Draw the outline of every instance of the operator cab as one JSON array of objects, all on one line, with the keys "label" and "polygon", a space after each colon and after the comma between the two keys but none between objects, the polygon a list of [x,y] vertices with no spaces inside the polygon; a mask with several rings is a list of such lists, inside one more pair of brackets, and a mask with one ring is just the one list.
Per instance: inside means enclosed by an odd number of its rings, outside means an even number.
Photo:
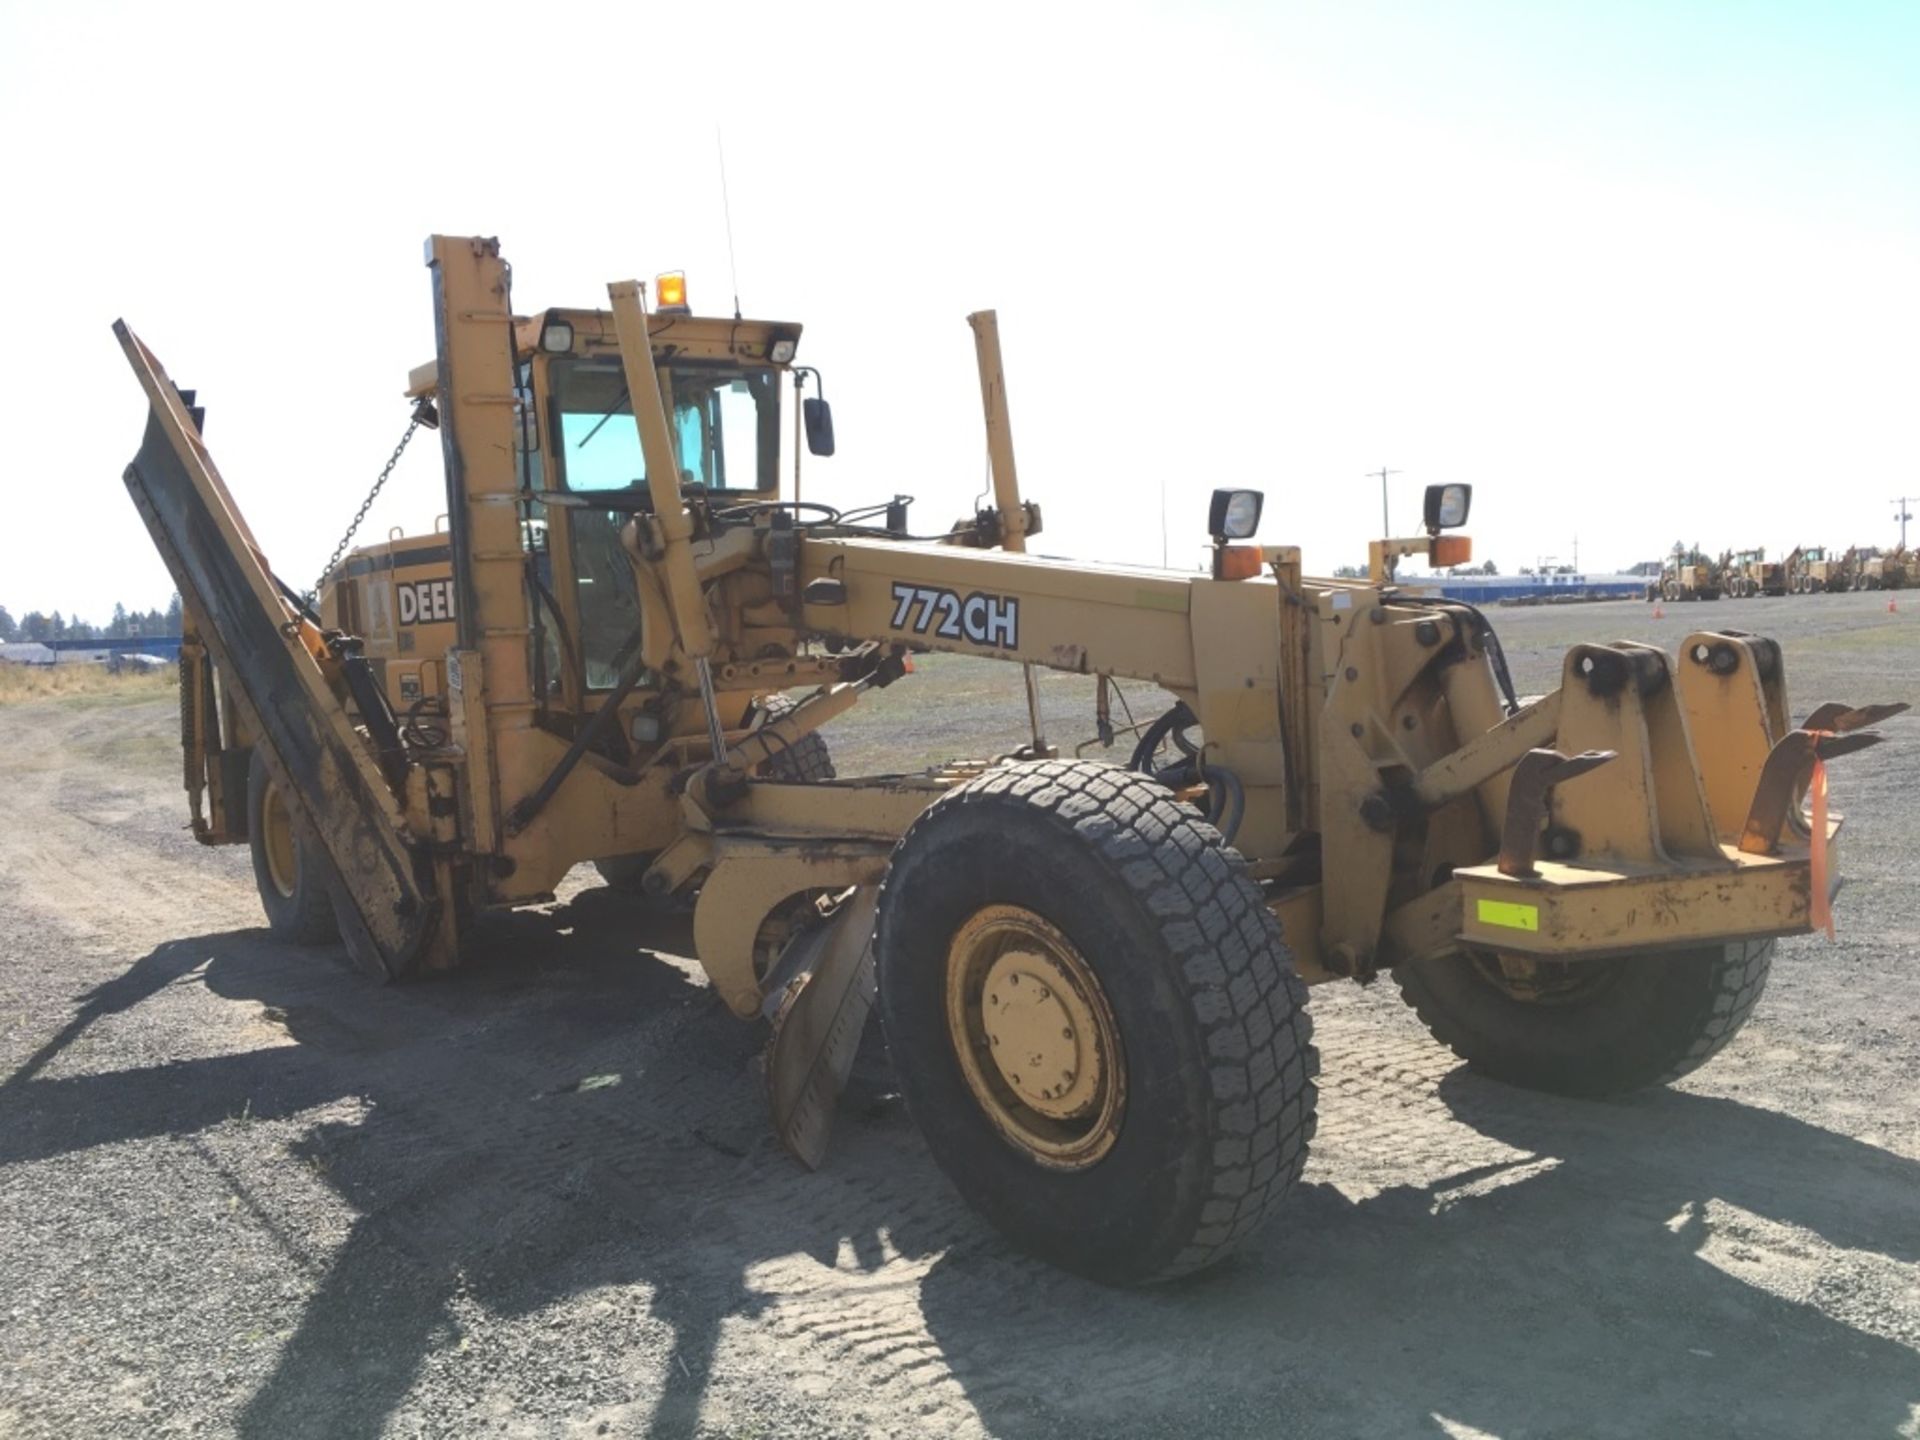
[{"label": "operator cab", "polygon": [[[524,487],[542,496],[530,507],[537,513],[562,510],[549,535],[551,571],[563,579],[543,596],[552,630],[546,645],[547,692],[563,692],[567,667],[557,650],[559,635],[576,636],[574,685],[588,694],[615,689],[639,641],[643,624],[632,560],[620,537],[631,515],[653,510],[646,465],[611,312],[595,310],[549,310],[517,326],[519,394],[523,417]],[[781,448],[781,382],[798,346],[799,325],[707,317],[665,307],[647,318],[682,491],[745,503],[778,501]],[[667,279],[662,276],[661,299],[671,305]]]},{"label": "operator cab", "polygon": [[[525,501],[523,531],[535,578],[530,587],[536,637],[533,659],[541,694],[564,709],[585,710],[618,685],[640,639],[643,622],[632,561],[620,537],[632,515],[653,511],[649,480],[612,313],[606,310],[550,309],[515,320],[515,449]],[[800,324],[693,315],[687,306],[684,276],[665,274],[656,280],[656,308],[647,320],[682,491],[723,505],[779,502],[783,378],[791,372],[796,391],[813,371],[793,364],[802,329]],[[831,454],[831,421],[822,399],[806,398],[807,448],[814,454]],[[437,389],[437,367],[431,363],[412,371],[408,395],[417,399]]]},{"label": "operator cab", "polygon": [[[744,499],[777,500],[781,411],[780,378],[787,365],[770,361],[769,351],[792,358],[800,327],[668,315],[652,317],[656,363],[684,490]],[[533,385],[536,413],[544,416],[551,432],[549,488],[592,499],[582,504],[630,512],[652,509],[645,464],[610,313],[549,311],[543,318],[538,351],[522,363],[522,383]]]}]

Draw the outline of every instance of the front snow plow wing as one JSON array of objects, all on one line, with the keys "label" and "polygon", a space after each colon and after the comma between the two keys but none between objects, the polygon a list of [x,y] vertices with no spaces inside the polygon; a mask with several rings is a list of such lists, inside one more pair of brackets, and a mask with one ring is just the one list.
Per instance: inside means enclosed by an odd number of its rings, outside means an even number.
[{"label": "front snow plow wing", "polygon": [[321,842],[318,848],[345,942],[357,961],[389,979],[416,969],[435,934],[438,904],[422,877],[397,798],[321,663],[325,648],[318,631],[277,582],[217,471],[200,435],[200,414],[173,384],[155,357],[122,320],[113,328],[150,405],[142,446],[122,478],[183,598],[190,624],[208,649],[291,806]]}]

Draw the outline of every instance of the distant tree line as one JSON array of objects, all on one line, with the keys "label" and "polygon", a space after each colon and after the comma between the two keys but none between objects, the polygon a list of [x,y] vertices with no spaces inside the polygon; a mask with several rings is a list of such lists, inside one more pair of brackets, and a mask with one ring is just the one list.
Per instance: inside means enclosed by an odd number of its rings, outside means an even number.
[{"label": "distant tree line", "polygon": [[69,639],[114,641],[127,639],[179,636],[183,627],[182,600],[175,592],[167,610],[130,611],[122,604],[116,603],[109,622],[98,626],[76,616],[68,619],[57,609],[49,615],[35,609],[17,621],[5,606],[0,606],[0,643],[19,641],[43,641]]}]

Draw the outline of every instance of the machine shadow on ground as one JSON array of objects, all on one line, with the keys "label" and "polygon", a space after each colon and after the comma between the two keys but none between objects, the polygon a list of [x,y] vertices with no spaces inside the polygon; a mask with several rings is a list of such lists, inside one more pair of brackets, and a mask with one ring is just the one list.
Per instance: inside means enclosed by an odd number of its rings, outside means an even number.
[{"label": "machine shadow on ground", "polygon": [[[1845,1137],[1739,1102],[1672,1092],[1617,1106],[1577,1105],[1511,1091],[1454,1071],[1437,1099],[1457,1124],[1532,1158],[1503,1185],[1488,1166],[1353,1201],[1331,1183],[1306,1183],[1273,1230],[1219,1273],[1145,1293],[1107,1291],[1035,1264],[962,1213],[899,1115],[843,1118],[842,1151],[825,1175],[803,1174],[770,1141],[751,1062],[761,1040],[683,969],[649,954],[687,952],[683,923],[652,924],[624,897],[592,889],[550,912],[502,916],[482,932],[474,967],[445,981],[379,990],[335,963],[249,929],[166,943],[84,998],[72,1022],[0,1087],[0,1165],[146,1137],[195,1137],[241,1114],[272,1121],[351,1098],[360,1117],[309,1124],[288,1146],[355,1214],[238,1425],[246,1436],[376,1435],[405,1401],[423,1364],[452,1342],[456,1304],[525,1317],[587,1292],[645,1286],[663,1392],[632,1433],[693,1434],[725,1322],[761,1311],[754,1266],[796,1254],[864,1271],[939,1254],[919,1285],[918,1310],[943,1363],[996,1436],[1117,1435],[1179,1422],[1191,1433],[1314,1433],[1440,1434],[1436,1415],[1497,1435],[1724,1433],[1894,1434],[1920,1401],[1920,1360],[1911,1349],[1749,1283],[1701,1255],[1711,1204],[1727,1205],[1834,1246],[1920,1265],[1920,1165]],[[182,983],[256,1005],[293,1043],[112,1073],[46,1079],[41,1072],[86,1028]],[[1207,1375],[1233,1374],[1231,1410],[1208,1417]],[[632,1327],[602,1337],[615,1350],[642,1342]],[[273,1207],[238,1195],[269,1226]]]},{"label": "machine shadow on ground", "polygon": [[[1456,1069],[1441,1080],[1438,1098],[1454,1121],[1517,1152],[1514,1160],[1460,1169],[1424,1186],[1390,1186],[1357,1202],[1331,1183],[1304,1183],[1272,1229],[1218,1272],[1156,1291],[1066,1295],[980,1323],[981,1293],[1019,1285],[1023,1262],[992,1248],[953,1250],[936,1261],[921,1286],[926,1325],[950,1356],[969,1351],[974,1397],[992,1434],[1010,1436],[1122,1434],[1171,1387],[1204,1408],[1206,1375],[1232,1376],[1216,1421],[1222,1432],[1260,1434],[1263,1406],[1281,1434],[1642,1436],[1665,1434],[1910,1436],[1920,1412],[1920,1355],[1869,1327],[1904,1328],[1897,1278],[1885,1307],[1852,1325],[1744,1279],[1739,1261],[1770,1258],[1714,1229],[1733,1210],[1746,1238],[1813,1269],[1823,1248],[1861,1253],[1867,1263],[1920,1264],[1920,1164],[1770,1110],[1674,1090],[1603,1105],[1520,1092]],[[1846,1281],[1830,1280],[1811,1298],[1845,1306]]]},{"label": "machine shadow on ground", "polygon": [[[652,1361],[665,1387],[642,1433],[676,1437],[694,1431],[722,1325],[761,1303],[742,1277],[756,1261],[805,1251],[824,1263],[880,1263],[884,1248],[873,1233],[849,1233],[820,1202],[803,1201],[810,1178],[772,1144],[753,1067],[764,1031],[731,1018],[706,986],[648,952],[690,949],[685,919],[655,920],[612,891],[591,890],[552,912],[488,917],[466,970],[445,980],[381,989],[349,971],[338,951],[298,951],[255,929],[168,941],[83,998],[73,1019],[0,1086],[0,1165],[19,1164],[141,1137],[194,1137],[240,1117],[267,1123],[346,1099],[360,1102],[362,1119],[308,1126],[278,1163],[307,1163],[357,1216],[237,1426],[240,1434],[263,1437],[376,1435],[408,1394],[428,1352],[455,1341],[450,1308],[458,1295],[502,1316],[529,1316],[582,1291],[643,1285],[652,1300],[642,1323],[669,1336]],[[39,1078],[87,1027],[137,1006],[169,986],[198,983],[225,999],[252,1002],[295,1043],[105,1074]],[[727,1212],[725,1198],[769,1185],[794,1191],[793,1203],[755,1212],[749,1227]],[[271,1228],[271,1209],[242,1192],[237,1199]]]}]

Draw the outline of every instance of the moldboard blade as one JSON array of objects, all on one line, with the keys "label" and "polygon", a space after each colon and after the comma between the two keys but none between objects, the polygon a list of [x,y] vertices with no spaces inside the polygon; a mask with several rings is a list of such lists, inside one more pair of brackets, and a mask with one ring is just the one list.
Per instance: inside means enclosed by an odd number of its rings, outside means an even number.
[{"label": "moldboard blade", "polygon": [[825,1155],[836,1101],[850,1073],[876,994],[875,966],[870,946],[878,888],[861,885],[828,921],[800,935],[779,968],[791,976],[769,1002],[773,1033],[765,1054],[765,1074],[774,1128],[784,1146],[808,1168],[818,1168]]}]

